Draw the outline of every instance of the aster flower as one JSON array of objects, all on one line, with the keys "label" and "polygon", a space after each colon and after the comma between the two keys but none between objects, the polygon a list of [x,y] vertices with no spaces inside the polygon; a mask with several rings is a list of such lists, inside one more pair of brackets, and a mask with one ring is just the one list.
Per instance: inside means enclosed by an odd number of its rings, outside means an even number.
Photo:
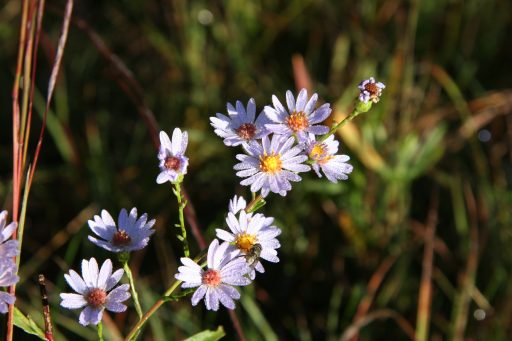
[{"label": "aster flower", "polygon": [[126,300],[131,296],[129,292],[129,284],[123,284],[115,288],[114,287],[122,278],[124,271],[120,269],[112,273],[112,262],[108,259],[103,263],[100,270],[94,257],[88,261],[84,259],[82,262],[82,277],[72,269],[64,277],[69,285],[76,293],[61,293],[60,296],[62,300],[61,306],[68,309],[77,309],[85,307],[80,314],[79,319],[79,323],[85,326],[91,324],[96,325],[101,321],[104,309],[114,312],[122,312],[126,310],[127,306],[121,302]]},{"label": "aster flower", "polygon": [[307,89],[302,89],[299,93],[296,101],[291,91],[286,92],[287,111],[275,95],[272,96],[273,107],[269,106],[264,107],[264,111],[267,117],[274,123],[266,124],[266,128],[273,133],[288,136],[295,134],[300,141],[307,139],[307,133],[318,135],[326,134],[329,130],[327,126],[315,124],[322,122],[331,114],[330,103],[325,103],[315,110],[315,106],[318,98],[318,94],[314,93],[308,101]]},{"label": "aster flower", "polygon": [[247,109],[244,108],[243,104],[239,101],[236,102],[236,109],[231,103],[227,103],[227,110],[229,117],[217,112],[216,117],[210,117],[210,121],[215,133],[224,139],[224,144],[228,146],[237,146],[263,137],[269,134],[265,127],[265,125],[268,121],[264,114],[260,114],[257,118],[255,117],[256,109],[255,101],[252,97],[247,104]]},{"label": "aster flower", "polygon": [[10,224],[6,225],[7,218],[8,212],[4,210],[0,214],[0,259],[5,258],[10,258],[15,256],[19,254],[18,241],[16,240],[7,240],[10,238],[17,227],[17,222],[11,222]]},{"label": "aster flower", "polygon": [[112,252],[128,252],[144,248],[148,244],[150,237],[154,232],[153,226],[155,222],[154,219],[147,221],[148,217],[146,213],[142,214],[137,220],[137,209],[133,207],[128,215],[126,209],[122,209],[119,214],[117,226],[111,215],[105,210],[101,211],[101,216],[95,215],[93,220],[88,220],[89,228],[102,239],[91,236],[87,236],[90,241],[100,247]]},{"label": "aster flower", "polygon": [[363,81],[358,86],[360,90],[359,101],[366,103],[371,100],[373,103],[377,103],[380,99],[380,97],[385,86],[382,82],[376,82],[374,78],[370,76],[370,78]]},{"label": "aster flower", "polygon": [[235,157],[241,162],[235,165],[234,169],[238,171],[235,175],[248,178],[241,181],[241,185],[247,186],[251,184],[251,191],[255,193],[261,189],[262,196],[266,197],[270,191],[285,196],[287,191],[291,189],[290,181],[298,182],[302,178],[295,172],[305,172],[310,170],[309,166],[301,164],[308,159],[306,155],[300,154],[302,150],[299,146],[292,147],[295,140],[293,137],[285,138],[279,135],[273,135],[271,140],[267,137],[262,138],[262,144],[254,142],[244,148],[249,155],[243,154],[239,154]]},{"label": "aster flower", "polygon": [[311,161],[313,162],[311,166],[318,176],[322,177],[320,170],[322,170],[328,180],[335,183],[339,180],[344,180],[348,179],[348,175],[353,171],[353,166],[345,162],[350,161],[350,157],[346,155],[335,155],[338,150],[339,142],[334,139],[334,135],[329,136],[324,142],[316,141],[314,135],[311,134],[305,145],[305,149],[308,154]]},{"label": "aster flower", "polygon": [[[19,281],[19,277],[16,275],[17,271],[17,267],[13,260],[8,258],[0,259],[0,287],[8,287],[15,284]],[[0,313],[4,314],[8,312],[8,305],[15,303],[15,296],[4,291],[0,291]]]},{"label": "aster flower", "polygon": [[[216,234],[219,239],[229,242],[235,251],[234,256],[243,255],[251,267],[250,278],[254,280],[255,274],[254,269],[263,274],[264,269],[259,259],[263,259],[275,263],[279,262],[276,249],[280,247],[280,242],[275,238],[282,233],[280,229],[273,225],[274,218],[268,218],[261,214],[257,214],[247,213],[241,210],[238,219],[233,212],[229,212],[226,221],[231,232],[221,229],[216,229]],[[258,244],[258,255],[252,255],[253,249]]]},{"label": "aster flower", "polygon": [[179,128],[175,128],[172,135],[172,141],[170,140],[168,135],[163,131],[160,132],[160,149],[158,155],[160,161],[159,166],[161,171],[157,178],[156,183],[161,184],[167,182],[167,181],[174,182],[178,180],[180,176],[187,173],[188,159],[184,154],[188,143],[188,133],[183,131],[183,134]]},{"label": "aster flower", "polygon": [[234,214],[235,214],[241,210],[243,210],[245,209],[247,204],[244,198],[240,196],[236,196],[236,194],[229,202],[228,210]]},{"label": "aster flower", "polygon": [[220,244],[217,239],[213,240],[208,249],[207,262],[207,269],[203,269],[191,259],[186,257],[181,258],[182,265],[178,269],[179,273],[175,274],[176,279],[183,281],[182,288],[197,288],[192,297],[191,302],[193,306],[197,305],[200,300],[204,298],[207,309],[217,311],[219,307],[219,302],[227,308],[231,309],[235,308],[234,300],[240,298],[240,293],[232,286],[244,286],[250,284],[251,281],[245,276],[250,270],[244,259],[240,257],[231,258],[230,253],[226,252],[229,246],[227,242]]}]

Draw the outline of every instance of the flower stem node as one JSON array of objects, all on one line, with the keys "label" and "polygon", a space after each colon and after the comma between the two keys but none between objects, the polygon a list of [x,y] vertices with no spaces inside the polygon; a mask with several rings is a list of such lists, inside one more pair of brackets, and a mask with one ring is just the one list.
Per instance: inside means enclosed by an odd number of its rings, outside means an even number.
[{"label": "flower stem node", "polygon": [[122,264],[128,263],[130,257],[130,253],[125,251],[123,252],[121,252],[117,253],[117,257],[119,262]]},{"label": "flower stem node", "polygon": [[368,112],[372,108],[373,102],[371,101],[364,102],[362,101],[358,101],[356,105],[355,111],[356,111],[359,113],[364,113]]}]

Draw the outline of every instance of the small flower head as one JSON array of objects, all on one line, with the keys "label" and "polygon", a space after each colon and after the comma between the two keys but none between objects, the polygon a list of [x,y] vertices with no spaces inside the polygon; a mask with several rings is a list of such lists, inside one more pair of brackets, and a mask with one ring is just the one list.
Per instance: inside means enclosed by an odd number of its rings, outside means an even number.
[{"label": "small flower head", "polygon": [[[8,287],[15,284],[19,281],[19,277],[16,275],[17,271],[17,267],[13,260],[9,258],[0,259],[0,287]],[[4,291],[0,291],[0,313],[4,314],[7,313],[9,305],[15,303],[15,296]]]},{"label": "small flower head", "polygon": [[18,241],[16,240],[9,240],[13,233],[17,227],[17,222],[12,222],[6,226],[8,212],[4,210],[4,211],[0,212],[0,260],[4,258],[10,258],[15,256],[19,254]]},{"label": "small flower head", "polygon": [[175,276],[176,279],[183,281],[182,288],[197,288],[191,299],[192,305],[197,305],[200,300],[204,298],[207,309],[217,311],[219,307],[219,302],[230,310],[235,308],[234,300],[240,298],[240,293],[232,286],[243,286],[248,285],[251,281],[245,276],[250,270],[244,259],[239,257],[233,258],[227,250],[229,246],[227,242],[220,244],[216,238],[210,245],[208,249],[207,262],[207,268],[203,269],[191,259],[185,257],[180,259],[183,265],[178,268],[178,272]]},{"label": "small flower head", "polygon": [[153,226],[155,222],[154,219],[147,221],[148,218],[146,212],[137,219],[137,209],[133,207],[128,215],[126,209],[122,209],[119,215],[117,225],[110,214],[105,209],[101,213],[101,217],[98,215],[94,216],[94,220],[88,220],[89,228],[102,239],[91,236],[87,236],[90,241],[100,247],[112,252],[128,252],[144,248],[148,244],[150,237],[154,232]]},{"label": "small flower head", "polygon": [[295,141],[294,137],[284,138],[279,135],[273,135],[271,140],[267,137],[262,138],[262,144],[255,142],[248,145],[245,149],[249,155],[243,154],[239,154],[235,157],[241,162],[235,165],[234,169],[238,171],[236,174],[240,177],[247,177],[247,179],[241,181],[241,185],[251,186],[251,191],[254,193],[260,190],[263,197],[267,196],[269,192],[278,193],[284,197],[291,188],[290,181],[300,182],[301,178],[296,172],[305,172],[310,170],[309,166],[303,164],[307,159],[306,155],[300,154],[303,150],[298,146],[292,147]]},{"label": "small flower head", "polygon": [[360,90],[359,101],[366,103],[371,101],[376,104],[380,99],[380,97],[385,86],[382,82],[376,82],[374,78],[370,76],[370,78],[363,81],[358,86]]},{"label": "small flower head", "polygon": [[317,124],[325,120],[331,113],[330,104],[326,103],[316,109],[315,108],[318,96],[315,92],[308,101],[307,89],[302,89],[299,93],[296,101],[291,91],[286,91],[286,100],[288,108],[286,110],[275,95],[272,96],[273,106],[265,106],[264,111],[268,118],[272,123],[266,125],[266,128],[273,133],[286,136],[296,135],[300,141],[305,140],[308,133],[319,135],[326,134],[329,129],[327,126]]},{"label": "small flower head", "polygon": [[236,194],[231,200],[230,198],[228,210],[234,214],[238,213],[240,210],[244,210],[245,209],[247,204],[244,198],[240,196],[236,196]]},{"label": "small flower head", "polygon": [[213,131],[220,137],[224,138],[224,144],[228,146],[235,146],[247,143],[261,138],[269,133],[265,127],[265,123],[267,123],[267,119],[265,115],[261,113],[256,119],[256,107],[254,99],[252,97],[248,102],[246,110],[240,101],[236,101],[236,108],[230,103],[227,104],[227,108],[228,116],[218,113],[217,113],[216,117],[210,117],[210,121],[215,130]]},{"label": "small flower head", "polygon": [[334,139],[334,135],[329,136],[324,142],[316,141],[314,135],[310,135],[308,140],[305,145],[306,151],[312,163],[312,168],[320,178],[322,176],[319,170],[322,170],[326,176],[328,180],[335,183],[339,180],[346,180],[353,169],[352,165],[346,163],[350,158],[346,155],[335,155],[338,150],[339,142]]},{"label": "small flower head", "polygon": [[[229,242],[234,246],[231,247],[235,250],[234,255],[243,255],[251,264],[250,278],[254,280],[255,274],[254,268],[263,274],[264,269],[259,259],[263,259],[275,263],[279,262],[276,249],[280,247],[280,242],[275,238],[282,233],[280,229],[273,225],[274,218],[268,218],[259,213],[253,215],[242,210],[237,218],[234,213],[229,212],[226,222],[231,232],[220,229],[216,229],[217,237],[222,240]],[[256,245],[258,249],[257,259],[252,259],[252,251]]]},{"label": "small flower head", "polygon": [[68,284],[77,293],[61,293],[60,296],[62,300],[61,306],[68,309],[79,309],[85,307],[82,311],[79,318],[79,323],[85,326],[91,324],[96,325],[101,321],[104,309],[114,312],[124,312],[128,307],[122,303],[130,297],[129,288],[129,284],[123,284],[115,288],[114,287],[120,280],[124,274],[124,270],[120,269],[112,273],[112,263],[108,258],[102,265],[100,270],[94,257],[88,261],[84,259],[82,262],[82,277],[72,269],[64,276]]},{"label": "small flower head", "polygon": [[158,154],[160,171],[156,181],[159,185],[168,181],[173,182],[178,181],[181,176],[187,173],[188,159],[184,154],[188,144],[188,132],[181,132],[180,128],[175,128],[172,135],[172,141],[170,140],[168,135],[163,131],[160,132],[160,149]]}]

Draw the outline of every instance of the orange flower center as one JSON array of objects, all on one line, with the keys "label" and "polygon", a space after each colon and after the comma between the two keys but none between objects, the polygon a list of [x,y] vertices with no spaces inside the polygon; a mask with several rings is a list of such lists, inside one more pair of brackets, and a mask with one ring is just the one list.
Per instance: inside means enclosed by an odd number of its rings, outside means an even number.
[{"label": "orange flower center", "polygon": [[105,304],[107,295],[105,291],[99,288],[94,288],[88,292],[85,298],[88,304],[94,308],[97,308]]},{"label": "orange flower center", "polygon": [[255,136],[256,131],[256,127],[254,124],[248,123],[243,123],[237,130],[236,128],[236,133],[242,138],[246,140],[250,140],[251,139]]},{"label": "orange flower center", "polygon": [[296,132],[301,131],[308,127],[309,127],[309,122],[305,112],[300,111],[300,112],[293,111],[286,119],[286,123],[290,129],[294,132]]},{"label": "orange flower center", "polygon": [[266,155],[260,156],[260,167],[261,171],[268,173],[275,173],[281,171],[282,167],[282,162],[279,154],[269,154],[271,155]]},{"label": "orange flower center", "polygon": [[369,95],[374,96],[378,95],[379,91],[379,89],[376,83],[369,83],[365,85],[365,90],[366,90],[371,94]]},{"label": "orange flower center", "polygon": [[125,246],[131,243],[131,238],[128,233],[124,230],[118,230],[113,236],[111,241],[113,245],[118,246]]},{"label": "orange flower center", "polygon": [[172,156],[170,156],[165,159],[165,166],[167,169],[171,169],[175,171],[178,171],[181,165],[181,162],[179,158]]},{"label": "orange flower center", "polygon": [[220,273],[219,271],[213,269],[209,269],[204,272],[202,276],[202,283],[209,286],[214,286],[214,287],[218,286],[221,282],[221,278]]}]

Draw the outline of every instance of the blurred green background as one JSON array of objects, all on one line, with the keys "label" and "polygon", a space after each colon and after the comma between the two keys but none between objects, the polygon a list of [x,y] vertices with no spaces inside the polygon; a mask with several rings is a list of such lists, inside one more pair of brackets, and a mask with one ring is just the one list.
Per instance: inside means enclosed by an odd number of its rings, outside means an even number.
[{"label": "blurred green background", "polygon": [[[255,98],[258,110],[271,103],[272,93],[284,100],[285,90],[307,87],[335,108],[332,119],[338,121],[351,110],[360,80],[373,76],[387,85],[379,105],[339,131],[342,152],[350,155],[354,170],[348,181],[334,184],[308,173],[284,199],[272,194],[262,212],[275,218],[281,230],[280,264],[269,265],[253,286],[245,288],[236,312],[248,340],[337,340],[358,328],[360,340],[407,340],[419,332],[418,313],[430,314],[428,340],[504,340],[512,338],[512,219],[511,215],[512,193],[512,82],[512,2],[505,0],[370,1],[278,0],[244,1],[151,1],[76,1],[62,68],[49,118],[42,154],[29,200],[26,231],[22,253],[17,306],[42,324],[36,274],[46,274],[58,339],[95,339],[95,330],[78,325],[76,312],[59,309],[59,293],[70,291],[62,276],[70,268],[78,269],[82,257],[104,259],[112,256],[87,241],[87,220],[104,208],[116,215],[121,208],[135,207],[157,219],[156,232],[147,248],[131,256],[143,306],[146,310],[171,283],[182,250],[174,234],[178,208],[169,186],[157,186],[158,163],[152,133],[140,114],[152,112],[161,129],[170,132],[177,126],[190,132],[189,169],[184,183],[195,209],[202,232],[209,242],[215,235],[214,229],[223,225],[229,199],[236,193],[249,198],[248,189],[241,186],[232,168],[241,149],[225,147],[209,125],[209,117],[226,111],[226,103]],[[11,91],[16,64],[20,15],[19,1],[0,1],[0,108],[0,197],[3,208],[12,210],[12,126]],[[202,305],[192,308],[189,299],[165,304],[143,333],[143,340],[180,340],[206,328],[225,327],[228,340],[237,338],[226,310],[207,312]],[[34,132],[38,130],[65,2],[47,3],[38,64]],[[134,309],[125,314],[111,315],[106,327],[114,331],[109,337],[124,336],[137,319]],[[432,281],[432,303],[419,303],[421,287]],[[191,239],[192,254],[200,251],[195,240]],[[421,277],[431,263],[431,274]]]}]

